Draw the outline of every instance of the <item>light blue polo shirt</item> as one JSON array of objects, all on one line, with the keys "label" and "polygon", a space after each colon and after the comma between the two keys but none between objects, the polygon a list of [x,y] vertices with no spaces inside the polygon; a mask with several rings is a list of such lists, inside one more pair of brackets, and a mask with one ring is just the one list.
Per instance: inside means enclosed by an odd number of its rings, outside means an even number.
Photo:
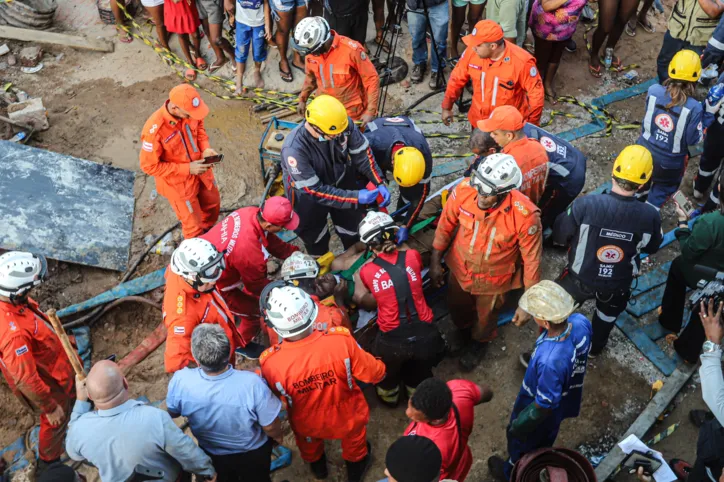
[{"label": "light blue polo shirt", "polygon": [[200,368],[184,368],[174,374],[168,389],[167,402],[169,414],[188,417],[189,425],[201,448],[212,455],[226,455],[251,451],[260,447],[269,439],[261,428],[273,423],[282,408],[281,402],[273,394],[261,377],[252,372],[236,370],[232,368],[217,376],[209,376]]}]

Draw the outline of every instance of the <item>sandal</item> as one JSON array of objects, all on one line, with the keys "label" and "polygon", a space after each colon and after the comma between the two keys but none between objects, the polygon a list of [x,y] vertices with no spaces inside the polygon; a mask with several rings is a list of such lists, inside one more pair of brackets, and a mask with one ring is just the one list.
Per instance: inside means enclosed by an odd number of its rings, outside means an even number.
[{"label": "sandal", "polygon": [[639,18],[636,23],[641,26],[646,32],[651,33],[655,33],[656,31],[655,27],[653,25],[647,17],[645,21],[646,22],[641,22]]},{"label": "sandal", "polygon": [[184,74],[184,78],[189,81],[194,81],[196,78],[196,72],[192,69],[187,69]]},{"label": "sandal", "polygon": [[195,64],[198,69],[199,70],[203,71],[207,70],[208,66],[207,62],[201,57],[200,56],[195,59]]},{"label": "sandal", "polygon": [[557,96],[555,95],[550,94],[546,93],[544,96],[545,100],[549,101],[552,105],[557,105],[558,103]]},{"label": "sandal", "polygon": [[[622,72],[624,67],[619,57],[617,56],[613,56],[611,64],[611,69],[617,72]],[[603,64],[604,62],[604,57],[600,56],[599,55],[599,59]]]},{"label": "sandal", "polygon": [[386,53],[390,53],[390,45],[388,41],[384,39],[379,30],[374,40],[374,43],[379,46],[381,46],[382,50]]},{"label": "sandal", "polygon": [[600,64],[597,68],[593,67],[589,62],[588,68],[589,72],[593,77],[597,78],[601,78],[602,76],[602,68]]},{"label": "sandal", "polygon": [[283,71],[281,64],[281,60],[278,65],[279,70],[281,79],[285,82],[289,83],[293,81],[293,75],[291,70],[287,71]]},{"label": "sandal", "polygon": [[628,36],[633,37],[637,36],[636,35],[636,23],[631,21],[628,21],[625,27],[625,32]]},{"label": "sandal", "polygon": [[289,60],[289,65],[290,63],[291,67],[296,69],[300,71],[305,73],[305,68],[304,66],[300,67],[295,64],[294,63],[293,58],[292,56]]},{"label": "sandal", "polygon": [[228,60],[224,58],[219,64],[219,59],[212,63],[208,70],[208,73],[212,73],[218,70],[225,65],[228,61]]},{"label": "sandal", "polygon": [[116,27],[118,31],[118,37],[120,42],[123,43],[128,44],[132,42],[133,38],[130,33],[123,29],[124,28]]}]

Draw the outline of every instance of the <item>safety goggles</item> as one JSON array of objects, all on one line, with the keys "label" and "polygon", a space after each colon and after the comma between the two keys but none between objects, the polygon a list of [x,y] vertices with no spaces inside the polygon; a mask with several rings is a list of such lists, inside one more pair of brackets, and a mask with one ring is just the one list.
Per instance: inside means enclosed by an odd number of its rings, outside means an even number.
[{"label": "safety goggles", "polygon": [[492,196],[496,195],[500,193],[497,186],[488,180],[483,177],[475,170],[472,170],[470,177],[470,183],[476,190],[481,196]]},{"label": "safety goggles", "polygon": [[204,284],[216,281],[220,278],[223,271],[226,267],[224,256],[225,251],[221,251],[217,256],[201,267],[197,275],[198,281]]},{"label": "safety goggles", "polygon": [[332,140],[339,138],[340,136],[344,134],[344,131],[340,132],[336,134],[330,134],[326,133],[320,129],[320,128],[315,125],[310,123],[310,124],[313,129],[319,136]]}]

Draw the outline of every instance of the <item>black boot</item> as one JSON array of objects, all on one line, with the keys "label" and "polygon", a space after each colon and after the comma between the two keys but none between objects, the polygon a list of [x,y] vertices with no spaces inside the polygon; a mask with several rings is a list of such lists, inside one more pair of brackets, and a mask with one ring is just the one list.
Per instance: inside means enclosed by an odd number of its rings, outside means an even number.
[{"label": "black boot", "polygon": [[316,480],[325,480],[328,476],[328,469],[327,464],[326,453],[324,453],[320,459],[314,462],[310,463],[310,468]]},{"label": "black boot", "polygon": [[494,479],[500,482],[507,481],[505,474],[505,469],[506,461],[500,457],[496,455],[489,457],[487,461],[489,470]]},{"label": "black boot", "polygon": [[482,343],[474,341],[473,340],[459,359],[459,366],[462,371],[466,372],[470,372],[476,368],[482,359],[487,349],[488,343]]},{"label": "black boot", "polygon": [[45,461],[39,458],[38,458],[35,472],[36,478],[38,478],[52,465],[59,462],[60,458],[55,459],[51,461]]},{"label": "black boot", "polygon": [[367,442],[368,453],[363,459],[357,462],[353,462],[345,461],[347,469],[348,478],[348,482],[360,482],[362,481],[367,470],[371,464],[371,446],[369,442]]}]

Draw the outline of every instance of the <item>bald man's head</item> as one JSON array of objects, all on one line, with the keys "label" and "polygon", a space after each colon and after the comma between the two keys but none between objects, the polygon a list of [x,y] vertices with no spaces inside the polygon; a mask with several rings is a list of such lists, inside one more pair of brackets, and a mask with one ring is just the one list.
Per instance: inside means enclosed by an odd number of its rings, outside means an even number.
[{"label": "bald man's head", "polygon": [[94,401],[97,408],[102,410],[113,408],[124,403],[128,400],[127,383],[120,369],[116,363],[108,360],[104,360],[96,363],[91,369],[86,380],[86,386],[89,398]]}]

